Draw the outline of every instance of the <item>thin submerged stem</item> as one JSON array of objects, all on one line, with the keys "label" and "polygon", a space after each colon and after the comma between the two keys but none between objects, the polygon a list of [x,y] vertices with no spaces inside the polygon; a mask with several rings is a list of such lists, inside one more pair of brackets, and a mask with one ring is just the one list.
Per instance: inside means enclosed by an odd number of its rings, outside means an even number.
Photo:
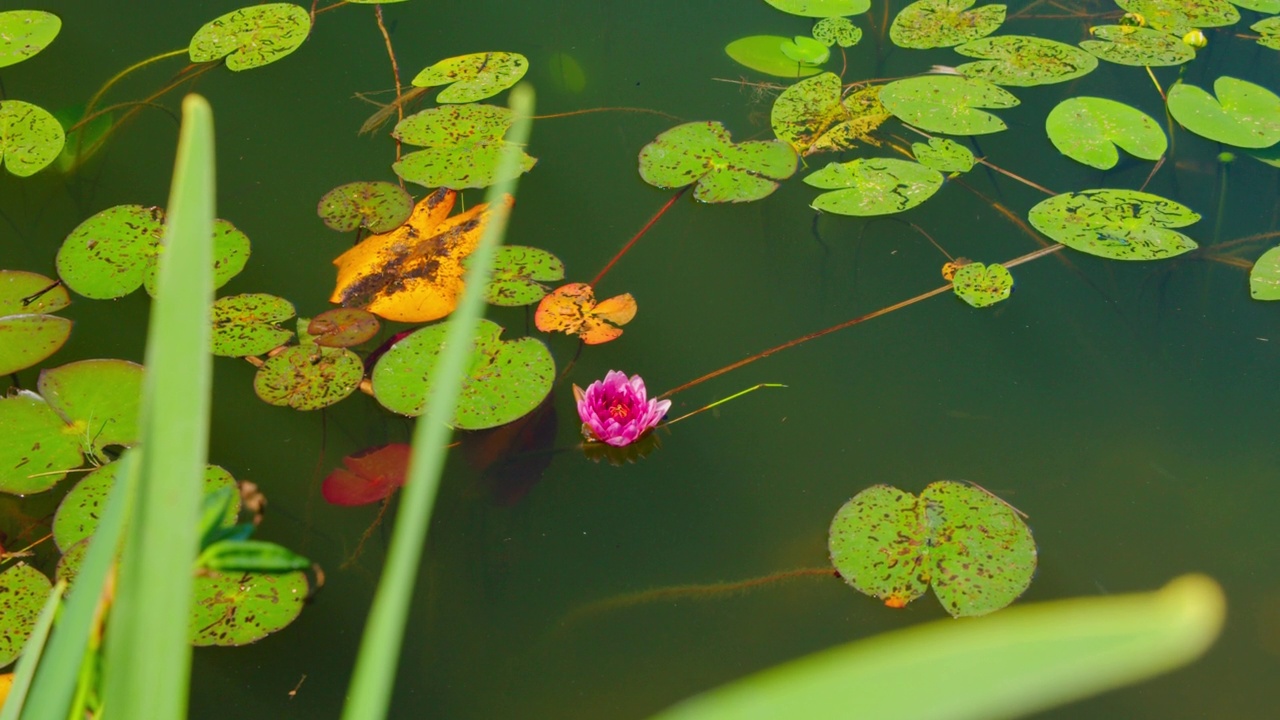
[{"label": "thin submerged stem", "polygon": [[[383,19],[382,5],[375,5],[375,16],[379,30],[384,40],[392,68],[396,98],[394,105],[397,116],[398,122],[402,122],[404,118],[403,103],[398,65],[391,40]],[[395,137],[396,162],[400,162],[402,150],[400,139]],[[403,188],[403,178],[400,184]]]},{"label": "thin submerged stem", "polygon": [[[146,59],[129,66],[110,78],[88,101],[82,114],[85,118],[89,118],[95,106],[108,91],[125,77],[135,71],[159,61],[188,53],[188,48],[181,48]],[[74,127],[78,127],[84,124],[84,119]]]},{"label": "thin submerged stem", "polygon": [[635,244],[640,238],[644,236],[659,219],[693,186],[687,185],[678,190],[650,219],[619,251],[590,282],[591,287],[596,287],[607,273]]}]

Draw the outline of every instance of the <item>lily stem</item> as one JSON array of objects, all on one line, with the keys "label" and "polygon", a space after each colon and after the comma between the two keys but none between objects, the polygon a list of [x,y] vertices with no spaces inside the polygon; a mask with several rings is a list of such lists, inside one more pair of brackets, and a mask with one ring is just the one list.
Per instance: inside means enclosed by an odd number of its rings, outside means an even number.
[{"label": "lily stem", "polygon": [[762,388],[771,387],[787,387],[786,385],[777,383],[761,383],[717,401],[667,422],[663,424],[663,427],[668,427],[683,420],[716,407],[727,402],[735,399]]},{"label": "lily stem", "polygon": [[647,233],[652,227],[689,189],[693,185],[686,185],[678,190],[619,251],[592,280],[590,284],[593,288],[597,286],[610,269],[633,247],[637,241]]}]

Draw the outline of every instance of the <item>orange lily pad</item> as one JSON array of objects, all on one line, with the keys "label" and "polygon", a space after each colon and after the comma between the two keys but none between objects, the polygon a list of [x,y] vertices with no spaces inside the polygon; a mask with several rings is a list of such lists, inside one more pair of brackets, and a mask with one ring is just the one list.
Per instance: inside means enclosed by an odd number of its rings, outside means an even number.
[{"label": "orange lily pad", "polygon": [[590,345],[599,344],[615,339],[623,333],[621,326],[631,321],[637,312],[637,304],[632,295],[627,293],[596,302],[592,287],[585,283],[571,283],[560,287],[542,299],[535,314],[535,325],[544,332],[563,332],[570,335],[579,335],[583,342]]},{"label": "orange lily pad", "polygon": [[[417,203],[407,221],[392,231],[371,236],[333,260],[338,269],[336,288],[329,301],[351,308],[362,308],[388,320],[415,323],[436,320],[452,313],[463,290],[463,261],[477,246],[489,216],[489,204],[480,204],[461,214],[449,218],[457,193],[442,187]],[[508,208],[514,200],[508,195],[501,200]]]}]

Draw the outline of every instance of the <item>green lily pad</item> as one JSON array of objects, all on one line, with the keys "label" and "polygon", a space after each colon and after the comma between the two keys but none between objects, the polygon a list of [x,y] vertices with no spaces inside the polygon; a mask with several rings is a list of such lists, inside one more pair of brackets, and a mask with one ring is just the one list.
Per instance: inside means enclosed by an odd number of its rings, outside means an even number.
[{"label": "green lily pad", "polygon": [[968,148],[950,139],[934,137],[929,140],[928,144],[918,142],[912,143],[912,151],[918,163],[943,173],[961,173],[968,172],[976,162],[976,158]]},{"label": "green lily pad", "polygon": [[[500,340],[502,328],[492,321],[482,320],[478,326],[468,372],[463,384],[453,426],[467,431],[499,426],[513,421],[534,410],[550,391],[555,377],[554,361],[546,346],[539,340],[527,337],[511,341]],[[393,345],[379,360],[372,373],[373,395],[385,408],[401,414],[415,416],[423,412],[431,375],[439,356],[446,332],[446,324],[437,324],[417,330]]]},{"label": "green lily pad", "polygon": [[1280,300],[1280,246],[1265,251],[1254,264],[1250,271],[1249,282],[1251,295],[1254,299],[1268,301]]},{"label": "green lily pad", "polygon": [[[429,187],[444,187],[456,189],[485,187],[510,178],[497,175],[499,161],[508,143],[502,139],[515,117],[511,110],[491,105],[465,104],[428,109],[411,116],[398,123],[392,134],[396,138],[408,144],[428,148],[405,155],[392,168],[403,179]],[[522,152],[521,166],[512,178],[532,169],[537,160]]]},{"label": "green lily pad", "polygon": [[796,36],[792,40],[784,42],[781,46],[782,53],[790,59],[799,63],[811,65],[821,65],[827,62],[830,56],[828,47],[815,39],[803,36]]},{"label": "green lily pad", "polygon": [[842,17],[826,17],[815,23],[812,33],[813,38],[828,47],[838,45],[843,48],[851,47],[857,44],[862,38],[862,30],[846,18]]},{"label": "green lily pad", "polygon": [[291,331],[280,327],[278,324],[295,316],[295,308],[289,301],[269,294],[253,293],[219,298],[213,305],[213,330],[212,351],[214,355],[226,357],[246,357],[264,354],[286,343],[292,335]]},{"label": "green lily pad", "polygon": [[95,112],[95,116],[79,129],[70,129],[82,121],[84,117],[85,104],[82,103],[53,112],[54,116],[59,122],[65,133],[65,142],[54,164],[57,170],[64,173],[70,173],[96,154],[105,144],[105,139],[113,127],[115,115],[111,112]]},{"label": "green lily pad", "polygon": [[436,96],[437,103],[469,103],[491,97],[516,84],[528,71],[528,60],[523,54],[510,52],[482,52],[443,59],[423,70],[410,83],[418,88],[450,85]]},{"label": "green lily pad", "polygon": [[1121,65],[1158,67],[1180,65],[1195,58],[1195,49],[1185,43],[1178,37],[1148,28],[1114,25],[1090,27],[1090,34],[1096,39],[1079,42],[1080,46],[1100,59]]},{"label": "green lily pad", "polygon": [[1006,15],[1006,6],[1002,4],[989,4],[970,11],[976,0],[918,0],[904,7],[895,18],[890,28],[890,38],[895,45],[906,48],[923,49],[954,46],[983,37],[995,31],[1004,22]]},{"label": "green lily pad", "polygon": [[639,172],[644,181],[659,188],[676,188],[695,183],[694,198],[704,202],[746,202],[766,197],[778,187],[778,182],[791,176],[795,170],[798,158],[790,146],[776,140],[733,143],[727,130],[718,121],[686,123],[665,131],[642,149],[639,155]]},{"label": "green lily pad", "polygon": [[882,599],[890,607],[901,607],[922,595],[931,584],[942,606],[954,617],[981,616],[1009,605],[1028,588],[1036,566],[1036,547],[1029,529],[1006,503],[974,487],[951,481],[941,481],[930,484],[918,497],[885,485],[875,485],[857,494],[837,512],[829,531],[829,549],[832,563],[846,581],[861,592]]},{"label": "green lily pad", "polygon": [[941,187],[943,180],[941,173],[918,163],[904,160],[883,158],[871,158],[831,164],[803,178],[806,184],[823,189],[839,189],[818,196],[811,205],[816,210],[854,216],[873,216],[897,213],[916,206],[930,197]]},{"label": "green lily pad", "polygon": [[1214,82],[1216,99],[1202,88],[1178,82],[1168,91],[1168,108],[1174,119],[1189,130],[1208,139],[1243,148],[1265,148],[1280,142],[1280,98],[1265,88],[1246,81],[1222,75]]},{"label": "green lily pad", "polygon": [[1239,11],[1227,0],[1116,0],[1116,4],[1126,11],[1142,15],[1149,27],[1156,30],[1174,34],[1180,37],[1194,28],[1226,26],[1236,24],[1240,19]]},{"label": "green lily pad", "polygon": [[870,7],[870,0],[765,0],[769,5],[786,13],[799,16],[820,18],[857,15],[867,12]]},{"label": "green lily pad", "polygon": [[[1280,50],[1280,16],[1264,19],[1251,25],[1250,29],[1261,34],[1257,42],[1261,45],[1273,49]],[[1280,12],[1280,0],[1276,0],[1277,9],[1270,12]]]},{"label": "green lily pad", "polygon": [[70,335],[72,321],[48,313],[65,308],[69,301],[65,288],[42,275],[21,271],[0,270],[0,376],[11,374],[39,363],[60,349]]},{"label": "green lily pad", "polygon": [[363,227],[373,233],[384,233],[399,227],[410,215],[413,204],[411,196],[398,185],[383,181],[346,183],[326,193],[318,203],[317,213],[327,227],[342,232],[349,232]]},{"label": "green lily pad", "polygon": [[[85,220],[67,236],[57,254],[58,274],[71,290],[92,299],[114,299],[129,294],[145,283],[148,293],[154,294],[156,259],[161,251],[164,234],[164,212],[162,208],[137,205],[119,205],[105,209]],[[249,256],[249,239],[226,220],[218,219],[214,225],[214,285],[219,288],[242,270]]]},{"label": "green lily pad", "polygon": [[1039,203],[1029,211],[1028,219],[1037,230],[1071,248],[1102,257],[1123,260],[1152,260],[1173,257],[1197,248],[1197,244],[1187,236],[1170,228],[1185,227],[1198,221],[1201,216],[1179,203],[1148,193],[1129,190],[1096,189],[1058,195]]},{"label": "green lily pad", "polygon": [[550,290],[543,283],[563,280],[565,272],[563,262],[556,256],[544,250],[532,247],[508,245],[499,248],[496,256],[492,278],[485,292],[486,301],[495,305],[513,307],[529,305],[540,301]]},{"label": "green lily pad", "polygon": [[51,43],[59,33],[61,28],[61,19],[52,13],[38,10],[10,10],[0,12],[0,68],[16,64],[37,54]]},{"label": "green lily pad", "polygon": [[0,100],[0,158],[10,173],[19,177],[26,177],[34,174],[54,161],[63,150],[65,135],[61,125],[53,115],[38,106],[18,100]]},{"label": "green lily pad", "polygon": [[311,336],[314,343],[323,347],[352,347],[366,342],[374,337],[381,327],[380,321],[374,314],[360,308],[334,308],[323,312],[311,319],[306,332]]},{"label": "green lily pad", "polygon": [[195,577],[194,606],[189,625],[191,642],[196,646],[238,646],[252,643],[287,626],[299,616],[308,593],[308,585],[304,572],[297,571],[282,574],[201,572]]},{"label": "green lily pad", "polygon": [[1271,14],[1280,13],[1280,0],[1232,0],[1233,5],[1265,14]]},{"label": "green lily pad", "polygon": [[1008,108],[1020,104],[1016,97],[992,83],[950,75],[927,75],[899,80],[888,84],[881,89],[879,99],[891,113],[905,122],[927,131],[959,135],[973,135],[997,132],[1007,129],[1005,123],[997,117],[977,108]]},{"label": "green lily pad", "polygon": [[20,561],[0,574],[0,666],[9,665],[20,655],[35,625],[36,620],[52,588],[52,584],[44,574]]},{"label": "green lily pad", "polygon": [[726,54],[735,61],[744,66],[762,73],[778,77],[793,78],[807,77],[822,72],[820,67],[799,63],[783,54],[781,49],[783,44],[792,41],[788,37],[770,35],[757,35],[741,38],[730,43],[725,48]]},{"label": "green lily pad", "polygon": [[1060,102],[1046,117],[1046,130],[1049,138],[1057,149],[1066,156],[1095,168],[1106,170],[1115,166],[1119,159],[1117,145],[1137,157],[1147,160],[1158,160],[1167,149],[1167,139],[1159,124],[1147,115],[1128,105],[1109,99],[1093,97],[1074,97]]},{"label": "green lily pad", "polygon": [[82,439],[84,452],[99,456],[107,446],[132,446],[138,439],[138,407],[141,395],[143,370],[142,365],[122,360],[93,359],[74,362],[41,371],[36,387],[41,396],[71,424]]},{"label": "green lily pad", "polygon": [[985,265],[974,261],[958,267],[953,280],[953,290],[956,296],[975,308],[987,307],[1009,298],[1013,287],[1013,279],[1007,268],[999,264]]},{"label": "green lily pad", "polygon": [[290,407],[297,410],[314,410],[329,406],[345,398],[357,388],[364,375],[364,366],[359,356],[345,348],[328,348],[309,343],[290,347],[268,359],[255,375],[254,388],[259,398],[272,405]]},{"label": "green lily pad", "polygon": [[227,68],[234,72],[260,67],[281,59],[296,50],[308,37],[311,27],[309,12],[303,7],[288,3],[268,3],[242,8],[223,15],[203,25],[191,39],[188,52],[192,63],[211,62],[225,57]]},{"label": "green lily pad", "polygon": [[1078,47],[1055,41],[1036,37],[1015,35],[1002,35],[967,42],[954,48],[959,54],[984,59],[977,62],[964,63],[956,68],[964,76],[988,81],[998,85],[1026,87],[1064,82],[1084,76],[1096,68],[1098,59]]},{"label": "green lily pad", "polygon": [[81,452],[83,432],[60,416],[44,399],[34,392],[22,390],[15,394],[0,398],[0,435],[4,440],[0,445],[0,492],[25,495],[41,492],[52,487],[66,475],[66,471],[80,466],[85,461]]}]

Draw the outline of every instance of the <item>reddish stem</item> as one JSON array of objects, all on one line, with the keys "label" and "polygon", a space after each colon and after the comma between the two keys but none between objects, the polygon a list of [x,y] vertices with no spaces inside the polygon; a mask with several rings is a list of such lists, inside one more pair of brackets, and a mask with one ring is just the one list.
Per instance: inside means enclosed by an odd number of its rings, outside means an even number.
[{"label": "reddish stem", "polygon": [[593,288],[597,286],[606,274],[631,248],[689,189],[691,184],[678,190],[642,228],[636,235],[632,237],[592,280],[590,284]]}]

